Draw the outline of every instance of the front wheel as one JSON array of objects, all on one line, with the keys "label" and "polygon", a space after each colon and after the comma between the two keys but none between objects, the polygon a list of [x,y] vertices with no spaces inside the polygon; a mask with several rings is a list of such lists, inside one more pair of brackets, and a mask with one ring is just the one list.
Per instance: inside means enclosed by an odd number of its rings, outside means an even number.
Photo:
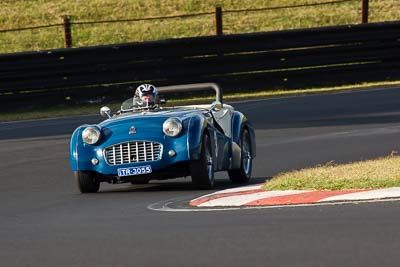
[{"label": "front wheel", "polygon": [[211,146],[211,142],[209,136],[205,133],[202,140],[201,151],[199,160],[191,161],[190,166],[190,170],[193,183],[201,189],[211,189],[214,185],[214,175],[213,160]]},{"label": "front wheel", "polygon": [[97,180],[97,176],[94,172],[86,171],[75,171],[74,173],[77,183],[79,189],[81,193],[94,193],[98,192],[100,185],[100,183],[98,179]]},{"label": "front wheel", "polygon": [[245,129],[242,131],[240,143],[241,153],[241,161],[240,168],[238,169],[228,170],[228,174],[231,181],[235,183],[244,183],[248,182],[251,176],[252,168],[251,146],[250,137],[248,130]]}]

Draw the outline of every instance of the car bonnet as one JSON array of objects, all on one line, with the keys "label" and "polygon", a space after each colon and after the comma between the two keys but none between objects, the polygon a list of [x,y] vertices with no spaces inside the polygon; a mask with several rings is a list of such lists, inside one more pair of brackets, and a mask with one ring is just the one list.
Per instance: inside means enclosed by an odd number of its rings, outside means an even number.
[{"label": "car bonnet", "polygon": [[172,110],[165,110],[154,112],[131,113],[128,115],[124,115],[109,119],[105,120],[98,125],[102,129],[108,128],[114,130],[114,132],[119,129],[123,129],[124,132],[126,129],[130,129],[133,127],[141,127],[146,129],[146,132],[150,133],[154,131],[158,132],[163,129],[160,128],[166,119],[174,117],[174,118],[178,118],[183,121],[193,115],[200,114],[205,111],[202,110],[190,109],[176,109]]}]

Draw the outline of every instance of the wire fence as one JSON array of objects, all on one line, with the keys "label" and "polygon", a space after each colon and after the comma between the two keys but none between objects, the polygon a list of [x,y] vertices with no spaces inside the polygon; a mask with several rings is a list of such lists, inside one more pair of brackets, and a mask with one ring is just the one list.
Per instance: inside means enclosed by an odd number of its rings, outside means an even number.
[{"label": "wire fence", "polygon": [[304,4],[296,5],[280,6],[274,7],[270,7],[254,9],[247,9],[227,10],[223,12],[225,13],[229,13],[248,12],[255,12],[271,10],[288,9],[299,8],[310,7],[321,6],[326,5],[339,4],[347,2],[354,2],[357,0],[338,0],[336,1],[323,2]]},{"label": "wire fence", "polygon": [[[11,29],[0,29],[0,52],[9,52],[67,47],[73,47],[136,41],[156,40],[172,38],[202,36],[217,34],[216,35],[246,32],[264,31],[289,28],[325,26],[330,24],[337,25],[351,23],[366,23],[368,19],[368,6],[369,0],[335,0],[331,1],[250,9],[230,9],[224,10],[220,7],[216,7],[215,11],[168,16],[89,21],[78,21],[75,17],[63,16],[63,21],[59,23]],[[322,12],[327,13],[333,7],[340,8],[347,4],[352,6],[348,9],[355,14],[349,15],[347,20],[330,18],[331,23],[324,23],[320,18]],[[308,9],[300,14],[315,23],[302,23],[303,19],[296,14],[298,9]],[[309,9],[311,7],[325,8],[313,13]],[[169,26],[166,20],[170,21],[174,20],[173,27]],[[280,26],[276,26],[276,21],[282,21]],[[281,12],[290,12],[287,15]],[[289,20],[292,25],[287,25]],[[25,32],[31,32],[30,36]]]}]

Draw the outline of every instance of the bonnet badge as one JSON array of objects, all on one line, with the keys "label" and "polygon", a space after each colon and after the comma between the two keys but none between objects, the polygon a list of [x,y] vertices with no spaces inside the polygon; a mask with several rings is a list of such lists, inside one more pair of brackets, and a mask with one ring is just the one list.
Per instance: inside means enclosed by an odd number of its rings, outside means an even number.
[{"label": "bonnet badge", "polygon": [[130,136],[131,134],[135,134],[136,132],[136,128],[133,126],[132,126],[129,131]]}]

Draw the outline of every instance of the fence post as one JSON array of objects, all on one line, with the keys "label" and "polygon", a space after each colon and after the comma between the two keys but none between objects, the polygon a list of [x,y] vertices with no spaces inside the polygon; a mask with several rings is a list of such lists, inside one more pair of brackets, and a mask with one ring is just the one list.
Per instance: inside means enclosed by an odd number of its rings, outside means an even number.
[{"label": "fence post", "polygon": [[369,0],[362,0],[362,21],[363,25],[364,23],[368,23],[369,7]]},{"label": "fence post", "polygon": [[216,31],[216,35],[223,35],[223,30],[222,13],[222,8],[219,6],[217,6],[215,12]]},{"label": "fence post", "polygon": [[64,34],[64,44],[65,48],[71,48],[72,46],[72,41],[71,26],[70,17],[66,15],[65,15],[61,18],[63,18]]}]

